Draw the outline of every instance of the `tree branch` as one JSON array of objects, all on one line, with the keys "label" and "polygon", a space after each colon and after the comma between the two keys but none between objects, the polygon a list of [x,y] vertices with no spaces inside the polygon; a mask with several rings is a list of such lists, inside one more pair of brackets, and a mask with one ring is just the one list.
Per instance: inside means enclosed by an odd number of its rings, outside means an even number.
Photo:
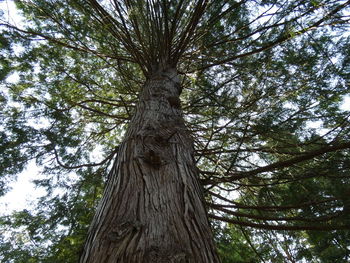
[{"label": "tree branch", "polygon": [[246,226],[259,229],[274,230],[295,231],[300,231],[304,230],[313,231],[321,231],[342,230],[348,230],[350,229],[350,225],[338,225],[334,226],[328,225],[318,225],[320,226],[312,225],[282,225],[260,224],[244,221],[232,219],[231,218],[216,216],[218,215],[209,214],[210,218],[224,222],[235,224],[235,225]]},{"label": "tree branch", "polygon": [[[236,180],[238,180],[259,174],[260,173],[273,171],[277,169],[282,169],[296,164],[302,162],[312,159],[323,154],[336,151],[350,148],[350,142],[346,142],[348,143],[344,143],[326,147],[320,149],[288,160],[276,162],[269,165],[245,172],[240,172],[235,175],[227,177],[217,178],[211,180],[211,183],[229,182],[233,182]],[[204,180],[204,185],[209,183]]]}]

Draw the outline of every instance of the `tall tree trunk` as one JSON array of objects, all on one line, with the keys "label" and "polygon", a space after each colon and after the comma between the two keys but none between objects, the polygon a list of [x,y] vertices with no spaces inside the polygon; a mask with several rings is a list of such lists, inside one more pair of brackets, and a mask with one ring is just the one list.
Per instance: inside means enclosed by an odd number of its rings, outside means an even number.
[{"label": "tall tree trunk", "polygon": [[184,124],[179,97],[181,90],[179,79],[175,69],[167,68],[152,75],[146,82],[140,95],[140,100],[135,114],[132,119],[124,140],[120,147],[119,151],[102,199],[90,228],[83,253],[80,259],[81,263],[93,262],[154,263],[164,262],[214,263],[219,262],[213,243],[211,231],[203,202],[202,190],[198,180],[198,175],[193,156],[193,143]]}]

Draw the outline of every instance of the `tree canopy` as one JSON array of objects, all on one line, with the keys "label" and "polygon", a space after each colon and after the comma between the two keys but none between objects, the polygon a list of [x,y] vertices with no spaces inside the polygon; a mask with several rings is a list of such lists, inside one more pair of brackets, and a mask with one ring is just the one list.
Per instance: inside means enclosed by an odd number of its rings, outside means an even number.
[{"label": "tree canopy", "polygon": [[9,183],[33,160],[43,168],[43,176],[34,182],[48,193],[37,201],[36,210],[25,210],[1,217],[0,259],[6,262],[76,262],[84,241],[88,227],[103,189],[123,135],[134,111],[142,83],[158,67],[166,63],[176,67],[182,78],[181,103],[187,126],[195,142],[196,160],[219,252],[223,262],[348,262],[350,255],[350,139],[349,110],[341,107],[345,97],[349,95],[350,59],[349,17],[350,1],[334,0],[222,0],[149,0],[145,1],[47,0],[14,0],[23,20],[20,24],[12,21],[6,12],[1,14],[0,56],[1,78],[0,103],[0,193],[5,195]]}]

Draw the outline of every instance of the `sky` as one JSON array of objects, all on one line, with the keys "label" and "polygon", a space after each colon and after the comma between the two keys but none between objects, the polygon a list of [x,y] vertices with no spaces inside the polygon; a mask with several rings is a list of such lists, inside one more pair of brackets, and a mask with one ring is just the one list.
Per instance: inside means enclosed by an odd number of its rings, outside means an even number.
[{"label": "sky", "polygon": [[[38,178],[40,175],[40,169],[36,166],[35,161],[31,161],[23,172],[18,175],[18,180],[10,183],[10,187],[12,190],[2,197],[0,197],[0,215],[10,214],[12,212],[30,208],[30,203],[36,198],[42,196],[47,192],[45,190],[37,188],[35,186],[31,181]],[[4,14],[4,18],[8,21],[15,24],[20,24],[20,16],[16,12],[15,6],[13,2],[8,0],[2,1],[0,0],[0,9]],[[14,75],[10,77],[14,80],[16,77]]]},{"label": "sky", "polygon": [[0,198],[0,215],[4,215],[9,214],[14,211],[19,211],[25,209],[29,209],[32,207],[31,203],[37,198],[45,194],[47,192],[44,190],[36,187],[31,181],[38,178],[40,176],[40,169],[36,166],[34,161],[31,161],[27,167],[23,172],[18,175],[18,180],[10,184],[10,186],[13,189],[4,196]]}]

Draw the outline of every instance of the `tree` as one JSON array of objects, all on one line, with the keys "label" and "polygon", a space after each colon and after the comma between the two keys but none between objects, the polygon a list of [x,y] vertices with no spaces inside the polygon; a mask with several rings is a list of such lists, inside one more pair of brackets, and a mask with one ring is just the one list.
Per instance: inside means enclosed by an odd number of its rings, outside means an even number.
[{"label": "tree", "polygon": [[[349,1],[305,1],[243,0],[212,1],[208,0],[84,1],[31,0],[15,2],[25,18],[25,26],[20,26],[3,19],[1,25],[3,30],[1,64],[3,69],[2,114],[1,170],[4,193],[7,180],[22,170],[28,161],[34,159],[44,167],[45,177],[35,182],[46,189],[48,194],[40,200],[37,211],[22,211],[1,219],[2,228],[24,227],[25,231],[16,234],[17,244],[10,250],[11,242],[5,238],[2,243],[3,259],[21,262],[87,262],[220,262],[213,239],[218,245],[222,261],[247,262],[287,260],[292,263],[302,259],[345,262],[349,257],[348,241],[349,237],[349,111],[340,109],[341,102],[349,90]],[[6,75],[18,72],[18,81],[6,82]],[[99,146],[104,158],[96,160],[92,153]],[[246,248],[255,253],[246,258],[242,256]],[[323,235],[328,235],[329,244],[320,242]],[[230,246],[239,252],[227,253]],[[315,122],[322,128],[312,128]]]}]

